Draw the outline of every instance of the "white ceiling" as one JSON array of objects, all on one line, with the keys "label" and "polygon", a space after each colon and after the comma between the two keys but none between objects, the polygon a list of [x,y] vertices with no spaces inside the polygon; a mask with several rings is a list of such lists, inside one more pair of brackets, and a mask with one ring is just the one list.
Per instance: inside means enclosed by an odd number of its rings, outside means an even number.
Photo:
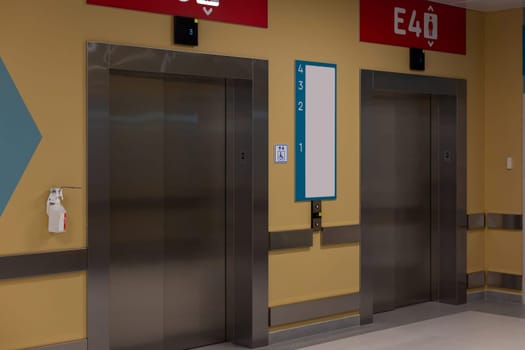
[{"label": "white ceiling", "polygon": [[431,1],[459,7],[465,7],[471,9],[482,11],[495,11],[516,8],[520,8],[525,7],[525,0],[429,0]]}]

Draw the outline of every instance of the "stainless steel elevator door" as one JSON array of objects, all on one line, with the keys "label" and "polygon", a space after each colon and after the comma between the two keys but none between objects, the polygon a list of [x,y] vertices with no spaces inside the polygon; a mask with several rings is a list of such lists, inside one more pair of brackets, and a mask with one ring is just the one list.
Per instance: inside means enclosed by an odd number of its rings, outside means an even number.
[{"label": "stainless steel elevator door", "polygon": [[110,349],[157,350],[187,349],[225,341],[226,337],[226,158],[226,95],[225,80],[180,77],[172,79],[111,73],[110,78],[111,181],[111,210],[110,325]]},{"label": "stainless steel elevator door", "polygon": [[165,118],[166,155],[165,160],[166,187],[165,288],[165,311],[164,324],[166,349],[185,349],[222,342],[226,339],[225,251],[226,239],[225,156],[226,152],[225,135],[225,80],[186,80],[166,80]]},{"label": "stainless steel elevator door", "polygon": [[431,297],[430,259],[431,205],[431,141],[430,118],[430,96],[421,95],[377,94],[368,98],[363,106],[362,131],[362,221],[363,235],[369,235],[373,248],[373,258],[374,312],[386,311],[402,306],[428,301]]},{"label": "stainless steel elevator door", "polygon": [[111,259],[110,272],[110,349],[158,350],[163,347],[163,310],[164,210],[164,114],[163,110],[164,88],[162,80],[147,78],[110,75],[110,130],[111,134],[110,153],[110,196],[111,214],[110,255]]}]

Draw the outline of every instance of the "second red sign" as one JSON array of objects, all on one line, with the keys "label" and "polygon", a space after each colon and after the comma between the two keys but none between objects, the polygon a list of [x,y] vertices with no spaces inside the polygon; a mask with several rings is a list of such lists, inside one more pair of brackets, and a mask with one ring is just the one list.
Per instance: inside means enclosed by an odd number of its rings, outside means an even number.
[{"label": "second red sign", "polygon": [[439,4],[430,1],[398,0],[360,0],[360,35],[361,41],[447,52],[462,54],[466,53],[466,9]]}]

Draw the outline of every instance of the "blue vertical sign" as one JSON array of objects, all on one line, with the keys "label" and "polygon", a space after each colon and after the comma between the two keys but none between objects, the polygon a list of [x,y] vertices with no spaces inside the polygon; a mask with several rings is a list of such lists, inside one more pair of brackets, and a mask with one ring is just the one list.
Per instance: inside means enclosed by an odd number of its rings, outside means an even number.
[{"label": "blue vertical sign", "polygon": [[306,201],[336,198],[336,65],[324,63],[302,61],[298,60],[295,65],[295,86],[296,142],[295,201]]},{"label": "blue vertical sign", "polygon": [[304,174],[305,168],[305,154],[304,150],[305,146],[305,100],[306,102],[305,93],[305,83],[306,79],[305,72],[305,64],[308,62],[302,61],[296,61],[295,68],[295,74],[296,78],[295,85],[296,103],[295,107],[296,121],[296,148],[295,152],[296,156],[295,168],[295,184],[296,188],[295,193],[295,197],[296,201],[303,201],[307,200],[305,197],[305,178]]},{"label": "blue vertical sign", "polygon": [[8,202],[20,180],[31,158],[41,139],[41,135],[34,121],[5,66],[0,58],[0,160],[1,164],[0,169],[0,214],[1,216]]}]

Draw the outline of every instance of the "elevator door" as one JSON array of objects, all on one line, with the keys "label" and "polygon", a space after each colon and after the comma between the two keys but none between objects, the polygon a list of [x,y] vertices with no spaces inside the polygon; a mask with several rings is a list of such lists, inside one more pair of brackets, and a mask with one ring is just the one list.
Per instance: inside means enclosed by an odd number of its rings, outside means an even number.
[{"label": "elevator door", "polygon": [[428,301],[431,297],[430,259],[431,243],[430,237],[431,227],[431,151],[430,96],[422,95],[376,94],[363,105],[362,132],[362,218],[363,234],[368,236],[373,245],[373,312],[381,312],[408,305]]},{"label": "elevator door", "polygon": [[111,185],[111,238],[110,297],[110,349],[156,350],[187,349],[222,342],[226,339],[226,247],[226,92],[224,79],[178,78],[166,78],[118,74],[110,75]]}]

